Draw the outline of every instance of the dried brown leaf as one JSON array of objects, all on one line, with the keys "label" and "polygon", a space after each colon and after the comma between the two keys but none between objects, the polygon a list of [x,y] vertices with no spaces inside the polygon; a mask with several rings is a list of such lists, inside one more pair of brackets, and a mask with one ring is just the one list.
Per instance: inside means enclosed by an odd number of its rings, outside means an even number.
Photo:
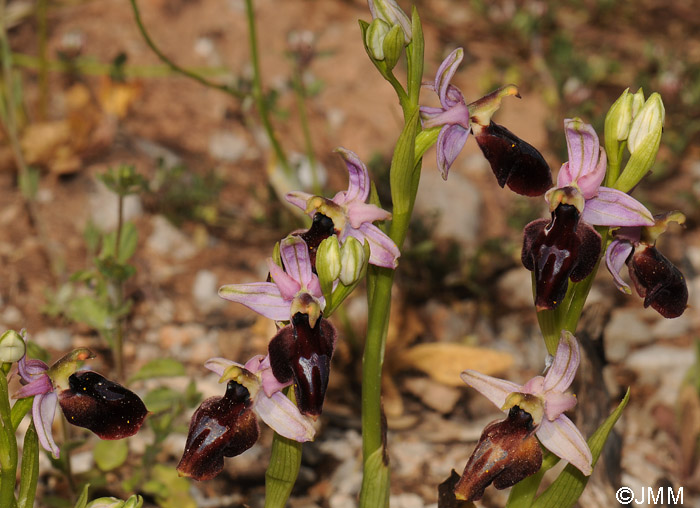
[{"label": "dried brown leaf", "polygon": [[465,386],[460,377],[461,372],[466,369],[473,369],[488,375],[493,375],[505,371],[513,365],[513,357],[509,353],[487,349],[451,343],[427,343],[411,347],[402,354],[398,360],[396,366],[403,369],[414,368],[427,374],[434,380],[449,386]]}]

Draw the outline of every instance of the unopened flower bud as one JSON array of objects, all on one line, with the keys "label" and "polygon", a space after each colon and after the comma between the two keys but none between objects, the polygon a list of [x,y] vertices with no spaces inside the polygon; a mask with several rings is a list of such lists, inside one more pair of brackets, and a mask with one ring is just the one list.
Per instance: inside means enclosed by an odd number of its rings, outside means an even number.
[{"label": "unopened flower bud", "polygon": [[339,277],[341,282],[347,286],[354,284],[360,277],[365,261],[364,250],[362,245],[358,240],[353,237],[348,237],[343,246],[341,252],[341,269]]},{"label": "unopened flower bud", "polygon": [[404,49],[404,38],[400,26],[395,25],[384,38],[383,43],[383,51],[385,58],[385,64],[389,70],[393,69],[396,65]]},{"label": "unopened flower bud", "polygon": [[368,0],[368,4],[372,15],[373,20],[380,19],[386,22],[391,26],[396,25],[400,25],[403,32],[405,44],[410,43],[412,38],[412,30],[411,21],[409,17],[398,5],[395,0]]},{"label": "unopened flower bud", "polygon": [[331,291],[333,282],[337,280],[340,274],[342,263],[340,246],[336,236],[332,235],[321,242],[316,253],[316,270],[318,275],[322,290],[325,295]]},{"label": "unopened flower bud", "polygon": [[8,330],[0,336],[0,363],[13,363],[19,361],[24,355],[26,351],[26,345],[21,335],[13,330]]},{"label": "unopened flower bud", "polygon": [[88,504],[86,508],[141,508],[143,505],[143,498],[137,495],[133,495],[125,501],[114,497],[103,497],[95,499]]},{"label": "unopened flower bud", "polygon": [[644,104],[644,93],[642,88],[640,87],[636,93],[632,94],[632,118],[636,117],[639,112]]},{"label": "unopened flower bud", "polygon": [[[613,104],[606,115],[605,122],[605,137],[607,142],[611,137],[610,141],[622,141],[626,140],[629,134],[630,126],[632,119],[632,111],[634,94],[630,94],[628,88],[622,94]],[[612,151],[608,147],[606,142],[606,149],[609,154]]]},{"label": "unopened flower bud", "polygon": [[369,25],[365,34],[365,41],[372,57],[376,60],[384,60],[385,56],[384,51],[384,39],[391,29],[391,26],[383,20],[379,18],[375,18]]},{"label": "unopened flower bud", "polygon": [[632,155],[639,147],[648,143],[654,143],[659,135],[663,126],[665,118],[665,111],[661,96],[657,93],[653,93],[639,111],[634,117],[630,129],[628,140],[628,149]]}]

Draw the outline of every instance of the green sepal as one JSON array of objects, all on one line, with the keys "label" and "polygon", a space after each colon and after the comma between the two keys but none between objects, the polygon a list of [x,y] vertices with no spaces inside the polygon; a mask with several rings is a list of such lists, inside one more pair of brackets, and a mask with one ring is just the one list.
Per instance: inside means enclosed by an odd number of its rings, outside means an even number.
[{"label": "green sepal", "polygon": [[[572,506],[576,503],[584,489],[590,477],[585,475],[569,463],[553,483],[538,497],[532,505],[533,508],[566,508]],[[629,387],[624,397],[618,406],[588,440],[588,444],[592,454],[592,466],[595,467],[604,445],[615,424],[621,415],[629,400],[630,391]]]},{"label": "green sepal", "polygon": [[396,65],[404,49],[404,34],[401,25],[394,25],[385,36],[383,42],[384,61],[387,69],[392,70]]},{"label": "green sepal", "polygon": [[389,469],[384,449],[380,447],[368,457],[364,464],[363,479],[359,506],[365,508],[385,508],[389,506]]},{"label": "green sepal", "polygon": [[647,141],[640,146],[630,157],[625,167],[620,176],[615,183],[613,187],[623,192],[628,192],[637,185],[642,178],[647,174],[654,163],[659,150],[662,132],[662,126],[658,125],[648,136]]},{"label": "green sepal", "polygon": [[366,239],[363,245],[364,257],[364,262],[363,267],[356,281],[352,284],[348,286],[339,281],[335,289],[328,299],[328,296],[326,299],[326,306],[323,312],[324,317],[328,318],[351,293],[355,288],[365,277],[367,273],[370,250],[369,244]]}]

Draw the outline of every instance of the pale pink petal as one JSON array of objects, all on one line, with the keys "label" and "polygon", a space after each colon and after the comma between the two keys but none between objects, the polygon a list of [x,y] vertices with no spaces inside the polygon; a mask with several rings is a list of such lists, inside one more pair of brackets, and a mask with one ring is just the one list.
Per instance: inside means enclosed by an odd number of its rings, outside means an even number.
[{"label": "pale pink petal", "polygon": [[280,293],[282,298],[286,301],[290,302],[301,289],[301,285],[280,267],[270,258],[268,258],[268,267],[270,274]]},{"label": "pale pink petal", "polygon": [[262,379],[262,385],[266,396],[270,397],[275,393],[292,384],[293,379],[286,383],[280,383],[273,374],[270,364],[269,355],[266,355],[260,364],[260,372]]},{"label": "pale pink petal", "polygon": [[[247,370],[252,373],[257,373],[264,368],[262,363],[265,361],[266,357],[262,355],[255,355],[247,361],[244,367]],[[267,368],[269,368],[269,364],[268,362]]]},{"label": "pale pink petal", "polygon": [[[430,107],[424,106],[419,107],[420,115],[422,120],[430,120],[443,113],[445,109],[441,108]],[[424,123],[422,127],[427,128]]]},{"label": "pale pink petal", "polygon": [[563,188],[571,185],[574,179],[569,168],[569,162],[565,162],[561,167],[559,172],[557,176],[557,188]]},{"label": "pale pink petal", "polygon": [[352,202],[347,205],[347,211],[346,215],[348,220],[353,228],[359,228],[364,223],[371,223],[375,221],[382,221],[391,219],[392,214],[375,205],[358,202]]},{"label": "pale pink petal", "polygon": [[26,382],[30,382],[40,376],[44,375],[48,368],[47,364],[40,360],[36,359],[27,359],[26,355],[18,361],[18,370],[21,378]]},{"label": "pale pink petal", "polygon": [[564,415],[551,422],[547,419],[543,419],[536,433],[538,438],[544,447],[562,459],[567,461],[580,470],[586,477],[592,473],[592,456],[589,448],[584,438],[571,420]]},{"label": "pale pink petal", "polygon": [[595,173],[598,166],[599,160],[600,146],[597,134],[591,125],[584,123],[579,119],[567,119],[564,121],[565,127],[565,134],[567,143],[569,158],[568,164],[564,178],[570,182],[575,182],[590,173]]},{"label": "pale pink petal", "polygon": [[461,151],[469,135],[469,130],[465,129],[462,126],[456,125],[447,125],[443,127],[438,135],[437,146],[437,164],[442,176],[444,180],[447,180],[449,170],[454,161]]},{"label": "pale pink petal", "polygon": [[566,393],[550,392],[545,395],[544,408],[546,417],[550,421],[557,419],[561,414],[574,408],[577,403],[576,397],[572,394]]},{"label": "pale pink petal", "polygon": [[600,146],[599,160],[595,167],[589,172],[580,176],[577,181],[578,186],[585,199],[589,199],[597,195],[601,184],[606,174],[607,162],[607,157],[604,148]]},{"label": "pale pink petal", "polygon": [[654,219],[649,210],[641,203],[632,197],[618,190],[601,186],[596,197],[586,200],[581,219],[590,224],[595,225],[616,227],[617,226],[647,226],[654,225]]},{"label": "pale pink petal", "polygon": [[515,383],[483,374],[473,370],[466,370],[461,373],[461,379],[468,385],[478,391],[501,410],[509,394],[518,392],[522,392],[522,386]]},{"label": "pale pink petal", "polygon": [[369,263],[374,265],[393,269],[398,266],[398,258],[400,255],[400,251],[393,241],[377,227],[371,224],[365,223],[357,229],[353,228],[347,228],[347,234],[354,237],[363,244],[366,239],[370,246],[370,256]]},{"label": "pale pink petal", "polygon": [[463,48],[457,48],[450,53],[441,64],[436,74],[435,84],[434,87],[438,94],[441,105],[446,109],[452,105],[448,100],[447,91],[453,77],[463,58]]},{"label": "pale pink petal", "polygon": [[24,398],[36,395],[44,394],[53,391],[53,386],[48,375],[44,374],[42,376],[35,379],[29,383],[21,387],[14,393],[13,398],[18,399]]},{"label": "pale pink petal", "polygon": [[626,261],[633,249],[632,244],[626,241],[621,241],[616,239],[607,247],[605,259],[607,268],[612,275],[615,283],[618,289],[623,292],[630,294],[631,292],[629,285],[620,277],[620,272]]},{"label": "pale pink petal", "polygon": [[434,115],[429,118],[424,119],[422,124],[425,129],[443,125],[459,125],[468,132],[470,128],[470,117],[468,108],[465,104],[461,103],[453,107],[443,111],[440,114]]},{"label": "pale pink petal", "polygon": [[278,321],[290,320],[290,301],[284,300],[277,285],[273,283],[261,282],[259,283],[223,285],[218,292],[219,296],[230,301],[243,304],[252,310],[268,318]]},{"label": "pale pink petal", "polygon": [[338,204],[343,204],[356,201],[363,202],[367,199],[370,189],[370,180],[368,171],[365,165],[355,153],[349,150],[342,148],[335,149],[343,158],[346,164],[349,174],[349,181],[348,188],[342,199],[338,195],[332,200]]},{"label": "pale pink petal", "polygon": [[223,376],[224,372],[230,367],[235,365],[242,368],[246,368],[244,366],[236,362],[220,357],[215,357],[207,360],[204,365],[206,368],[215,373],[220,377]]},{"label": "pale pink petal", "polygon": [[[290,203],[296,206],[306,212],[307,203],[314,195],[307,193],[299,191],[295,191],[286,194],[285,199]],[[311,211],[313,212],[309,212],[309,215],[313,215],[316,211]]]},{"label": "pale pink petal", "polygon": [[536,376],[525,383],[520,391],[524,393],[540,396],[540,395],[544,394],[544,376]]},{"label": "pale pink petal", "polygon": [[276,392],[270,398],[263,393],[259,392],[258,396],[255,398],[254,409],[263,421],[280,435],[298,442],[305,442],[314,440],[315,431],[311,419],[301,414],[296,406],[285,395],[280,392]]},{"label": "pale pink petal", "polygon": [[574,378],[580,362],[579,347],[575,338],[569,331],[562,331],[556,353],[553,362],[545,376],[543,389],[547,392],[551,391],[564,392],[571,384]]},{"label": "pale pink petal", "polygon": [[51,453],[55,459],[59,459],[60,451],[53,438],[52,433],[52,426],[55,414],[55,411],[58,399],[54,391],[48,393],[36,395],[33,403],[32,412],[32,416],[37,433],[39,442],[43,448]]},{"label": "pale pink petal", "polygon": [[279,284],[274,273],[273,278],[278,285],[282,294],[285,299],[291,299],[302,288],[307,287],[313,275],[308,248],[304,240],[299,236],[289,235],[280,244],[280,253],[284,268],[284,271],[300,286],[291,294],[291,298],[287,296],[288,292],[293,288],[289,281],[284,281],[285,288],[283,289]]}]

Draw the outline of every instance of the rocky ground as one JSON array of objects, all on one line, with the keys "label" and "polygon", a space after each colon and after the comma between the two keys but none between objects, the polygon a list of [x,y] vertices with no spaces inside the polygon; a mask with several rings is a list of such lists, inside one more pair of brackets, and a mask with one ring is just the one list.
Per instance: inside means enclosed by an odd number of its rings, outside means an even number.
[{"label": "rocky ground", "polygon": [[[81,54],[106,64],[123,51],[129,67],[147,69],[117,92],[102,70],[49,73],[47,114],[41,113],[37,72],[22,68],[27,158],[42,171],[33,221],[18,190],[13,158],[4,136],[0,158],[0,330],[23,328],[55,358],[68,349],[84,345],[100,353],[96,365],[106,372],[114,367],[108,348],[91,326],[69,320],[58,310],[72,273],[91,267],[92,256],[83,235],[88,223],[108,232],[117,224],[117,199],[96,177],[110,167],[131,163],[152,182],[173,177],[168,168],[186,166],[180,193],[204,188],[200,202],[157,191],[127,198],[124,217],[136,224],[139,239],[125,295],[135,302],[126,319],[127,375],[165,355],[185,364],[185,375],[166,379],[169,387],[183,392],[191,378],[204,397],[221,393],[216,377],[201,366],[214,355],[241,361],[264,351],[275,327],[242,306],[223,301],[215,294],[222,284],[263,280],[273,243],[302,223],[278,200],[269,184],[275,162],[253,106],[164,70],[139,33],[127,1],[62,2],[48,10],[48,53],[53,60],[79,42]],[[654,176],[635,192],[655,212],[679,208],[689,217],[685,228],[672,227],[658,247],[684,271],[690,291],[690,307],[680,319],[667,320],[616,290],[608,273],[600,271],[579,333],[587,356],[578,386],[577,422],[590,434],[630,387],[631,400],[620,422],[604,467],[597,470],[579,504],[584,507],[611,506],[617,487],[684,486],[685,506],[700,502],[697,442],[700,431],[700,401],[687,380],[698,361],[695,345],[700,331],[700,206],[700,153],[696,146],[700,110],[692,84],[700,62],[700,43],[692,36],[700,20],[681,3],[640,2],[636,12],[599,2],[581,8],[558,8],[546,2],[497,2],[485,11],[479,4],[443,0],[417,3],[426,27],[427,80],[450,49],[463,44],[467,57],[454,82],[473,99],[503,83],[517,81],[524,99],[507,101],[496,120],[541,150],[553,169],[564,161],[562,119],[576,114],[600,127],[605,110],[626,86],[662,91],[667,109],[665,141]],[[519,264],[521,227],[544,212],[543,201],[521,198],[499,188],[475,143],[469,141],[444,184],[436,168],[432,151],[426,156],[412,231],[398,271],[387,353],[384,406],[388,416],[393,508],[436,506],[438,486],[454,468],[460,472],[485,424],[499,417],[498,411],[456,377],[463,368],[487,369],[520,383],[543,369],[545,352],[532,304],[529,273]],[[293,67],[285,52],[297,34],[312,34],[317,53],[303,76],[312,93],[307,101],[314,151],[325,171],[329,196],[345,187],[345,170],[333,147],[345,146],[371,165],[380,191],[400,125],[400,110],[388,85],[375,73],[362,48],[356,19],[369,19],[365,1],[351,0],[331,2],[258,0],[256,4],[264,85],[278,94],[273,116],[283,146],[290,152],[304,152],[298,109],[289,82]],[[341,335],[317,442],[305,446],[302,469],[291,507],[355,507],[361,479],[360,394],[359,376],[366,302],[360,290],[334,320]],[[161,49],[183,66],[214,69],[213,80],[251,77],[242,0],[141,1],[142,17]],[[227,460],[225,472],[215,481],[189,484],[187,497],[199,507],[261,505],[271,433],[266,429],[260,442],[240,457]],[[111,495],[124,495],[121,482],[130,478],[153,434],[148,429],[129,441],[130,457],[124,465],[105,474]],[[19,17],[12,25],[9,42],[16,53],[37,55],[37,25],[33,17]],[[60,474],[43,457],[39,506],[50,506],[50,496],[75,497]],[[182,414],[157,460],[174,468],[183,448],[188,414]],[[92,438],[72,452],[72,471],[77,477],[95,470]],[[434,368],[416,346],[438,343],[456,347],[448,353],[433,350],[441,368]],[[489,489],[482,506],[502,506],[508,494]],[[565,62],[588,69],[567,79]],[[140,381],[133,387],[143,394],[156,382]],[[474,353],[469,347],[487,348],[500,354]],[[663,7],[666,21],[652,23]],[[559,48],[557,36],[574,41]]]}]

